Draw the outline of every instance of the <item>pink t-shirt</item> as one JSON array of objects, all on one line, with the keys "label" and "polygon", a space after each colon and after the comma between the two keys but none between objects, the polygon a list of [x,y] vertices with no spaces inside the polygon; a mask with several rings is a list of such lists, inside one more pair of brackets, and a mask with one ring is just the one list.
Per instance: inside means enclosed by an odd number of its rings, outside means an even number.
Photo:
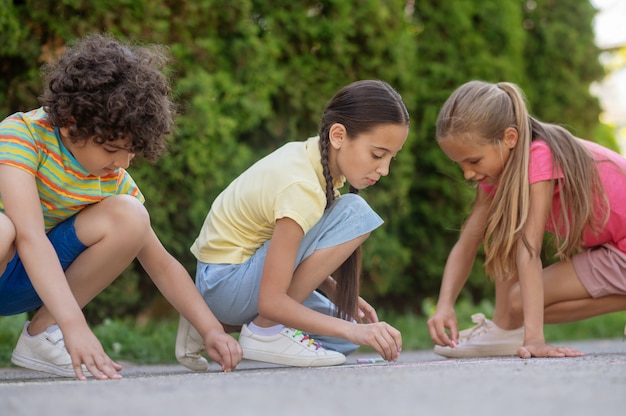
[{"label": "pink t-shirt", "polygon": [[[588,228],[584,234],[583,241],[584,247],[592,247],[604,244],[610,244],[616,247],[622,252],[626,253],[626,158],[610,150],[590,141],[581,140],[582,144],[591,152],[598,163],[598,167],[601,179],[610,207],[610,212],[607,224],[603,230],[597,234],[592,233]],[[553,172],[552,153],[547,143],[541,140],[535,140],[531,143],[529,166],[529,180],[530,184],[545,180],[557,179],[564,177],[561,171]],[[561,210],[558,188],[555,186],[552,207],[552,216],[557,219]],[[547,231],[555,233],[550,220],[546,226]]]}]

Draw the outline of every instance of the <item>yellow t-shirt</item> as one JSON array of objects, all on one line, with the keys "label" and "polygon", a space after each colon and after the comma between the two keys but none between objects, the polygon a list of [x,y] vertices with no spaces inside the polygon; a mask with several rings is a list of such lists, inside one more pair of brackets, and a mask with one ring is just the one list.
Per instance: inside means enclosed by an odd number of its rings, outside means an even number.
[{"label": "yellow t-shirt", "polygon": [[[215,199],[198,236],[190,251],[203,263],[241,264],[253,255],[258,248],[271,238],[277,219],[288,217],[298,223],[306,234],[319,221],[326,207],[325,184],[320,158],[319,137],[314,137],[302,142],[290,142],[258,161],[239,176]],[[343,186],[346,179],[342,177],[334,182],[336,196],[340,196],[337,189]]]}]

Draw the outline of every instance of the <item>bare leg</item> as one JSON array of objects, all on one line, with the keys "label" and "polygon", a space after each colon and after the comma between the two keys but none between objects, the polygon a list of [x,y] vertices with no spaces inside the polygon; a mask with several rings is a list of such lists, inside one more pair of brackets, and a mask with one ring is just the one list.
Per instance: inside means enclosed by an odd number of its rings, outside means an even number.
[{"label": "bare leg", "polygon": [[[300,264],[295,271],[292,281],[287,293],[291,297],[298,302],[302,302],[317,289],[324,280],[339,268],[342,263],[369,237],[369,233],[352,240],[336,246],[317,250]],[[253,321],[257,326],[268,327],[278,324],[259,315]]]},{"label": "bare leg", "polygon": [[[81,309],[112,282],[130,263],[136,256],[142,247],[150,229],[150,223],[148,213],[140,202],[133,197],[125,195],[117,195],[106,199],[85,209],[78,214],[75,224],[77,236],[82,243],[88,247],[65,272],[70,287]],[[41,332],[56,322],[44,304],[34,316],[29,327],[29,333],[34,334]]]},{"label": "bare leg", "polygon": [[[508,330],[517,329],[523,325],[523,313],[515,307],[516,299],[511,293],[515,294],[519,293],[519,286],[517,278],[512,278],[506,281],[496,281],[495,286],[495,304],[493,318],[493,322],[502,329]],[[521,309],[521,299],[520,304],[519,309]]]},{"label": "bare leg", "polygon": [[[544,310],[544,323],[551,324],[573,322],[613,312],[626,310],[626,296],[612,295],[593,299],[579,280],[571,261],[567,260],[546,267],[543,271],[545,309]],[[507,305],[510,309],[504,314],[511,323],[516,319],[523,320],[523,315],[520,290],[518,284],[513,284],[509,289]],[[505,329],[513,329],[512,327],[501,326]],[[496,315],[494,312],[494,322]]]},{"label": "bare leg", "polygon": [[591,298],[560,302],[547,306],[544,311],[544,315],[545,323],[550,324],[566,323],[578,321],[605,314],[626,310],[626,296],[620,295],[611,295],[598,298]]},{"label": "bare leg", "polygon": [[545,315],[545,323],[554,323],[573,322],[604,314],[622,310],[626,310],[626,296],[614,295],[597,298],[592,298],[579,280],[571,261],[563,261],[550,266],[544,269]]}]

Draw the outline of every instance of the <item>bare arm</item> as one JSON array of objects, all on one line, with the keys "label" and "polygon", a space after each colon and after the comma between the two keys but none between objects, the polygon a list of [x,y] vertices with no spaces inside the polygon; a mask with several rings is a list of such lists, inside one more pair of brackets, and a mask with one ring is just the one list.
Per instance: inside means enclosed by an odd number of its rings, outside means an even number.
[{"label": "bare arm", "polygon": [[234,338],[225,332],[221,324],[216,318],[196,288],[186,269],[164,248],[155,233],[151,230],[144,246],[137,257],[140,262],[157,287],[166,298],[196,329],[205,341],[208,355],[222,366],[222,371],[232,371],[242,359],[242,351],[240,346]]},{"label": "bare arm", "polygon": [[322,284],[323,280],[305,279],[297,289],[291,287],[297,251],[303,236],[303,231],[296,222],[288,218],[284,218],[277,221],[276,225],[268,251],[262,277],[259,296],[259,310],[262,317],[308,332],[339,338],[347,339],[356,344],[373,346],[386,360],[393,360],[397,359],[401,346],[401,338],[399,332],[384,322],[379,322],[368,324],[358,324],[323,314],[308,308],[301,303],[306,297]]},{"label": "bare arm", "polygon": [[[446,263],[435,314],[428,321],[429,332],[434,344],[453,346],[458,338],[458,325],[454,311],[454,305],[462,289],[468,278],[479,247],[483,239],[490,199],[487,193],[479,186],[473,209],[460,234],[459,239],[451,251]],[[450,329],[450,334],[446,333],[446,329]]]},{"label": "bare arm", "polygon": [[552,195],[551,190],[551,183],[547,181],[542,181],[531,185],[530,200],[531,204],[527,223],[523,233],[530,247],[530,251],[524,244],[518,244],[516,251],[517,263],[517,271],[521,289],[524,315],[525,337],[525,343],[532,342],[544,343],[543,318],[544,300],[542,278],[542,264],[540,256],[542,246],[545,227],[551,204]]},{"label": "bare arm", "polygon": [[519,351],[519,356],[523,358],[538,357],[557,357],[582,355],[579,351],[565,347],[554,347],[546,344],[544,334],[544,293],[542,273],[543,268],[540,256],[546,224],[551,209],[552,197],[552,186],[550,181],[541,181],[531,185],[530,194],[530,209],[528,219],[524,231],[525,237],[530,247],[530,251],[521,243],[516,249],[517,270],[521,292],[523,309],[525,334],[523,347]]}]

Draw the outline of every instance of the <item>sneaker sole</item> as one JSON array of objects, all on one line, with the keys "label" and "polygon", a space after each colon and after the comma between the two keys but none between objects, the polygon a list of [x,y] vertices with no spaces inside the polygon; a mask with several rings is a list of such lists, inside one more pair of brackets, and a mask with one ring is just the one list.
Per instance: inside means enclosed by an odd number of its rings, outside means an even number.
[{"label": "sneaker sole", "polygon": [[513,347],[499,346],[493,346],[485,345],[487,346],[465,347],[460,347],[456,348],[436,346],[435,345],[434,352],[439,355],[450,358],[475,358],[484,357],[507,356],[517,356],[517,351],[521,346],[521,345]]},{"label": "sneaker sole", "polygon": [[[52,374],[64,377],[72,378],[76,378],[75,370],[66,370],[46,362],[27,357],[15,351],[13,351],[11,358],[11,362],[16,365],[28,369]],[[83,374],[87,377],[92,377],[92,375],[83,364]]]},{"label": "sneaker sole", "polygon": [[246,349],[244,346],[243,351],[243,358],[250,360],[297,367],[309,367],[332,366],[344,364],[347,358],[343,355],[324,356],[304,357],[293,357],[254,350]]},{"label": "sneaker sole", "polygon": [[209,364],[207,360],[203,357],[199,355],[189,355],[178,357],[176,357],[178,362],[183,366],[190,370],[200,372],[204,372],[208,370]]}]

